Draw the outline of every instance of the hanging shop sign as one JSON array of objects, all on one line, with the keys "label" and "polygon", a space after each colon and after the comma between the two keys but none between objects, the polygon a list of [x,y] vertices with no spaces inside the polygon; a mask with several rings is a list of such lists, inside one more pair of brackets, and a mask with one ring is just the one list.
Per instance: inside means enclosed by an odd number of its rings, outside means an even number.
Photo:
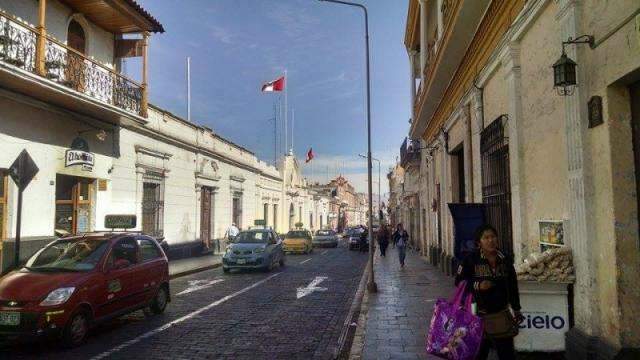
[{"label": "hanging shop sign", "polygon": [[83,138],[77,137],[73,141],[70,149],[66,150],[65,155],[65,167],[76,166],[81,166],[83,170],[88,171],[92,171],[94,166],[95,158],[94,154],[89,151],[88,143]]}]

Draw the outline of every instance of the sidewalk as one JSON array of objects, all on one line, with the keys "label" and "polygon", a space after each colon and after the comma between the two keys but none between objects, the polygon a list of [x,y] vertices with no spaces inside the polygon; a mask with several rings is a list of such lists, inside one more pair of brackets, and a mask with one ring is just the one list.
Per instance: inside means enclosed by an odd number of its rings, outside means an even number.
[{"label": "sidewalk", "polygon": [[181,276],[196,272],[219,267],[222,261],[222,255],[213,255],[209,254],[206,255],[181,259],[169,261],[169,276],[172,278]]},{"label": "sidewalk", "polygon": [[[437,269],[430,265],[415,252],[407,252],[405,269],[400,269],[397,251],[389,246],[386,257],[382,258],[376,252],[375,263],[375,279],[378,286],[378,293],[373,295],[365,295],[350,358],[359,359],[437,359],[426,354],[425,345],[427,333],[436,298],[449,297],[454,289],[453,279],[444,275]],[[363,328],[360,324],[366,324]]]}]

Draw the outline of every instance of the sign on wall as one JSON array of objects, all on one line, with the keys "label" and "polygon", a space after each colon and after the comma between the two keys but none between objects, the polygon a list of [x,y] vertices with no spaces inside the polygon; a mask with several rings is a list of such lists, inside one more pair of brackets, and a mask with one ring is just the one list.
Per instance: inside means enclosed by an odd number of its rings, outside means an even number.
[{"label": "sign on wall", "polygon": [[564,237],[563,220],[539,220],[540,238],[540,242],[541,252],[551,248],[564,246]]},{"label": "sign on wall", "polygon": [[77,166],[81,166],[83,170],[88,171],[92,171],[93,169],[95,158],[94,154],[89,151],[88,143],[83,138],[77,137],[72,141],[71,148],[65,151],[65,167]]}]

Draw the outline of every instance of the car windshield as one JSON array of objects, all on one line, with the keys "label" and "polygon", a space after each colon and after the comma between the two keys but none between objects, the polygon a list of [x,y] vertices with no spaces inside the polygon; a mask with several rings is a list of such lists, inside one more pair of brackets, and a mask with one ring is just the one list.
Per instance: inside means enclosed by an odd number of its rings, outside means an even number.
[{"label": "car windshield", "polygon": [[308,237],[308,235],[306,231],[290,231],[286,234],[285,238],[304,238]]},{"label": "car windshield", "polygon": [[240,232],[233,242],[234,243],[266,243],[268,240],[268,232],[247,231],[245,232]]},{"label": "car windshield", "polygon": [[94,269],[108,248],[108,242],[104,239],[84,239],[76,240],[59,240],[40,250],[27,261],[26,268],[32,271],[89,271]]},{"label": "car windshield", "polygon": [[316,233],[317,236],[328,236],[333,235],[333,232],[329,230],[318,230]]}]

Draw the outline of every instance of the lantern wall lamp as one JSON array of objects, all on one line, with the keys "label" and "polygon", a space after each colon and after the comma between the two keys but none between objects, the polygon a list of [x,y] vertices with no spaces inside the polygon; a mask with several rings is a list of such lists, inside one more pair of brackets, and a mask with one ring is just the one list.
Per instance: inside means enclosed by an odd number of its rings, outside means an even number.
[{"label": "lantern wall lamp", "polygon": [[594,49],[594,37],[590,35],[582,35],[574,39],[570,36],[567,41],[562,42],[562,54],[559,60],[553,65],[554,77],[554,87],[559,95],[564,96],[569,96],[573,95],[575,87],[577,84],[577,80],[576,71],[577,63],[567,56],[565,49],[567,45],[584,44],[589,44],[590,48]]}]

